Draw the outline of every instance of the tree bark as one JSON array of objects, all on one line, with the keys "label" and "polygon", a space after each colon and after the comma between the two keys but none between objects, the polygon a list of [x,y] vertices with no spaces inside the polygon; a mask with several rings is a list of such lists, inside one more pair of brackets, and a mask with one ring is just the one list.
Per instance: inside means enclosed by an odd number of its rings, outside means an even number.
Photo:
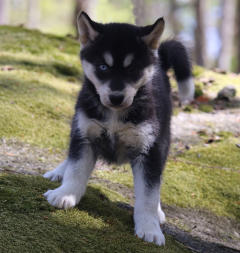
[{"label": "tree bark", "polygon": [[238,1],[237,11],[236,28],[236,35],[237,47],[236,45],[237,49],[237,72],[240,73],[240,1]]},{"label": "tree bark", "polygon": [[38,0],[28,0],[28,16],[27,27],[32,28],[38,28],[40,23],[41,11],[40,2],[42,1]]},{"label": "tree bark", "polygon": [[[221,39],[222,44],[218,60],[218,66],[219,68],[227,71],[230,70],[231,66],[231,62],[233,54],[233,43],[235,32],[235,25],[236,5],[236,0],[226,1],[228,0],[224,0],[222,1],[223,5],[222,14],[220,31]],[[240,25],[239,23],[238,26]]]},{"label": "tree bark", "polygon": [[206,0],[195,0],[195,7],[196,21],[197,23],[195,31],[195,52],[196,62],[197,64],[202,66],[206,66],[207,61],[206,44],[205,32],[206,30],[206,22],[205,24],[206,19],[205,15],[206,11],[206,4],[207,4]]},{"label": "tree bark", "polygon": [[75,4],[73,18],[73,24],[76,28],[77,29],[76,19],[78,14],[82,11],[86,12],[88,15],[92,16],[92,15],[91,11],[94,4],[95,4],[95,0],[75,0]]},{"label": "tree bark", "polygon": [[169,20],[171,24],[172,29],[174,36],[177,36],[179,33],[181,24],[180,26],[179,21],[177,21],[176,14],[177,10],[179,7],[176,0],[170,0],[169,3],[169,10],[170,8],[169,16]]},{"label": "tree bark", "polygon": [[8,0],[0,0],[0,25],[8,25],[10,21],[10,1]]},{"label": "tree bark", "polygon": [[132,2],[134,9],[133,7],[133,11],[135,18],[135,24],[139,26],[141,26],[145,25],[146,21],[145,23],[146,17],[146,5],[145,0],[132,0]]}]

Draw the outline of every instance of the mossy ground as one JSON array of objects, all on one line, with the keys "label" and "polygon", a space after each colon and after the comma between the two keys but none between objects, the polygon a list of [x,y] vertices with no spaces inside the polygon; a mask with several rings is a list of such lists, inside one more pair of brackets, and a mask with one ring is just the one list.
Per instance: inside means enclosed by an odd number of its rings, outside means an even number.
[{"label": "mossy ground", "polygon": [[[46,148],[53,152],[66,149],[67,145],[71,119],[77,94],[80,88],[82,73],[80,63],[78,59],[79,44],[73,39],[41,34],[37,31],[31,31],[17,27],[0,27],[0,34],[1,39],[0,52],[0,137],[26,142],[41,148]],[[42,195],[47,189],[55,188],[57,184],[49,182],[43,178],[8,174],[1,174],[0,181],[0,252],[159,252],[159,247],[139,240],[133,234],[132,212],[118,208],[118,202],[129,202],[129,199],[117,192],[106,188],[102,185],[93,184],[89,186],[86,195],[77,208],[68,211],[60,210],[50,207]],[[240,204],[239,206],[240,192],[239,183],[240,179],[239,150],[235,145],[238,141],[237,137],[225,135],[222,141],[211,144],[206,147],[200,144],[181,154],[170,158],[165,170],[162,191],[162,199],[165,204],[198,209],[205,209],[219,216],[225,216],[239,222]],[[132,188],[132,176],[129,166],[124,166],[113,170],[98,170],[94,172],[97,176]],[[189,252],[186,248],[168,236],[166,245],[160,252]],[[225,86],[225,80],[220,85]]]},{"label": "mossy ground", "polygon": [[79,50],[79,45],[76,41],[66,38],[49,35],[44,35],[37,31],[30,31],[22,28],[14,27],[0,27],[0,34],[1,39],[0,48],[0,94],[1,98],[0,103],[0,132],[2,136],[9,138],[16,138],[21,141],[39,145],[45,147],[62,149],[66,147],[69,130],[69,126],[77,94],[80,88],[78,80],[81,78],[81,66],[78,58]]},{"label": "mossy ground", "polygon": [[[0,252],[110,252],[159,252],[159,247],[136,238],[133,234],[133,222],[131,213],[121,209],[116,205],[121,201],[127,201],[124,197],[117,193],[98,185],[89,185],[85,196],[76,208],[69,210],[58,210],[48,205],[42,195],[47,189],[56,187],[57,183],[51,183],[40,177],[21,176],[2,174],[0,177],[0,220],[1,224],[0,233]],[[167,244],[162,250],[162,252],[172,253],[181,252],[191,252],[170,237],[167,237]]]}]

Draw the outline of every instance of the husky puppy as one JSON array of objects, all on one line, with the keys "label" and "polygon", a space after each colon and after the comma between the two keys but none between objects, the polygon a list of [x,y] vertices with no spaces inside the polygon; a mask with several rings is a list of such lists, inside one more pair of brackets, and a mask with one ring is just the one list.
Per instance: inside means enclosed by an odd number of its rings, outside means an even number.
[{"label": "husky puppy", "polygon": [[53,181],[62,180],[62,185],[54,190],[48,190],[44,195],[50,204],[59,208],[70,208],[76,206],[85,192],[88,179],[98,158],[106,160],[107,162],[120,164],[128,162],[131,164],[134,178],[135,202],[134,212],[135,234],[146,241],[162,245],[166,242],[160,226],[165,220],[165,216],[161,208],[160,199],[160,186],[162,174],[167,157],[170,143],[170,128],[171,106],[170,86],[166,71],[173,66],[178,83],[181,102],[186,102],[193,100],[194,87],[191,74],[191,66],[185,48],[177,41],[168,41],[160,44],[160,38],[164,28],[164,21],[161,17],[152,25],[141,27],[128,24],[117,23],[103,24],[92,21],[86,13],[82,12],[78,17],[78,27],[81,44],[80,56],[85,76],[84,82],[76,103],[75,112],[72,123],[71,135],[68,155],[67,159],[52,171],[46,173],[44,177]]}]

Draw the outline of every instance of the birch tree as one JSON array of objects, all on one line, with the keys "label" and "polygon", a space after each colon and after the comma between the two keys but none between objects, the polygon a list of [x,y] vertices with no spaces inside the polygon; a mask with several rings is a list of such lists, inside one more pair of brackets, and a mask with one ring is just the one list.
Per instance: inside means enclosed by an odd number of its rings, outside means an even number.
[{"label": "birch tree", "polygon": [[10,18],[10,1],[8,0],[0,0],[0,25],[5,25],[9,24]]},{"label": "birch tree", "polygon": [[41,9],[41,8],[40,4],[41,0],[28,0],[28,15],[27,26],[30,28],[38,28],[40,23]]},{"label": "birch tree", "polygon": [[[230,70],[231,66],[231,62],[233,54],[233,44],[235,32],[235,27],[236,7],[236,0],[226,1],[228,0],[223,0],[222,3],[223,4],[221,21],[220,30],[221,41],[222,43],[220,52],[218,60],[218,67],[221,69],[226,70]],[[239,23],[238,26],[240,25]]]}]

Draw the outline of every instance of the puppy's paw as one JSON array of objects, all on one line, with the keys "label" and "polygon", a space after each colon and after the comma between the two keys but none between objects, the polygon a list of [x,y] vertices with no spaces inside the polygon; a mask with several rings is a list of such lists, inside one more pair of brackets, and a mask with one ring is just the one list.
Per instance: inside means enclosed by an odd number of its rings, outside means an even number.
[{"label": "puppy's paw", "polygon": [[61,181],[63,177],[63,173],[56,173],[54,169],[53,171],[49,171],[44,174],[43,177],[48,179],[52,181]]},{"label": "puppy's paw", "polygon": [[58,166],[58,167],[51,171],[46,172],[43,176],[43,177],[48,179],[52,181],[61,181],[63,177],[65,170],[66,166],[66,162],[65,161]]},{"label": "puppy's paw", "polygon": [[45,194],[44,192],[44,196],[51,205],[56,207],[66,209],[71,208],[78,204],[80,200],[81,196],[80,192],[76,191],[76,189],[73,189],[73,187],[67,185],[63,185],[53,190],[48,190]]},{"label": "puppy's paw", "polygon": [[160,227],[159,220],[159,218],[157,217],[148,216],[144,215],[145,216],[140,216],[136,219],[135,224],[135,234],[140,238],[148,242],[152,242],[160,246],[163,245],[165,245],[165,238]]}]

